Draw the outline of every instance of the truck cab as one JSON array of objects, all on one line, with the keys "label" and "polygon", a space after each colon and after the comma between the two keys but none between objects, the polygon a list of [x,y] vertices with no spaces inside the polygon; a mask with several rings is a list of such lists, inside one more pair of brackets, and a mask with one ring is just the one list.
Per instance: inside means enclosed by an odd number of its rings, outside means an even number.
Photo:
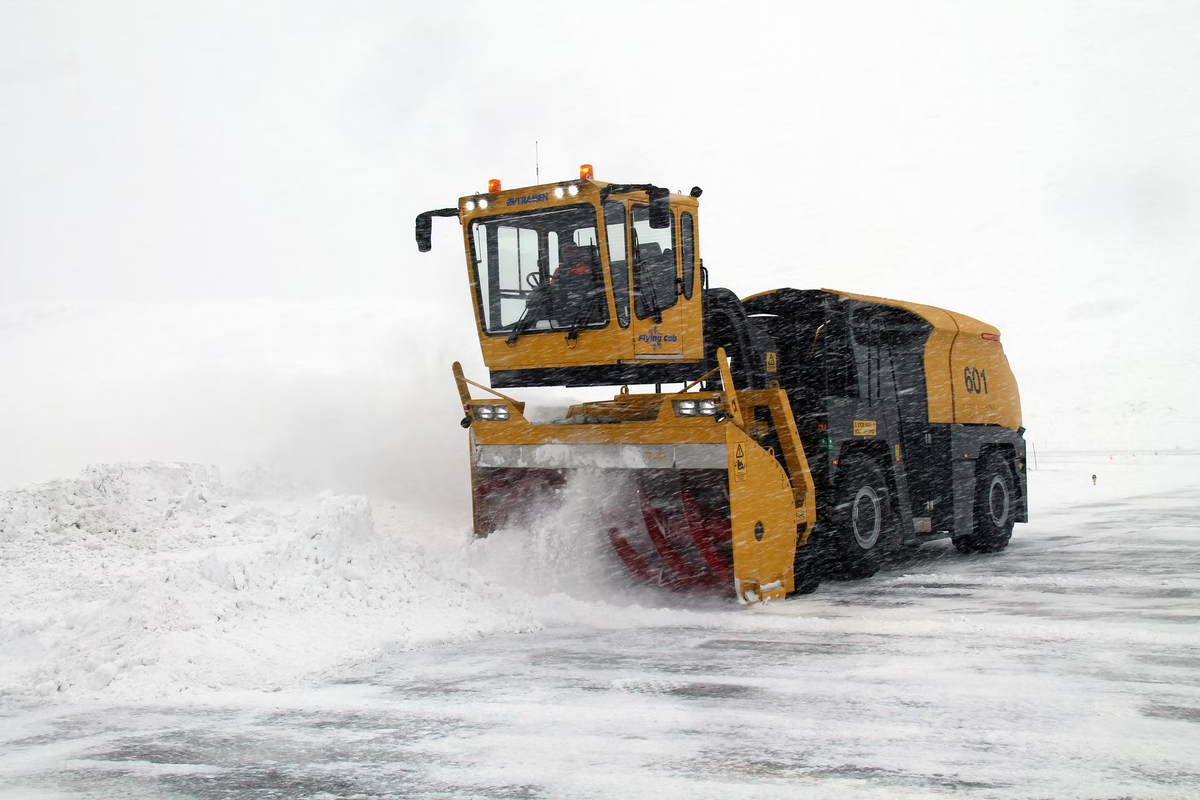
[{"label": "truck cab", "polygon": [[[461,223],[470,290],[484,362],[491,372],[491,384],[499,388],[529,386],[582,386],[657,383],[692,380],[705,357],[701,295],[702,273],[698,251],[698,188],[684,196],[647,184],[615,184],[595,180],[589,165],[584,165],[579,179],[506,191],[493,179],[487,192],[461,197],[456,208],[422,214],[427,247],[430,216],[457,216]],[[418,218],[418,240],[423,226]]]}]

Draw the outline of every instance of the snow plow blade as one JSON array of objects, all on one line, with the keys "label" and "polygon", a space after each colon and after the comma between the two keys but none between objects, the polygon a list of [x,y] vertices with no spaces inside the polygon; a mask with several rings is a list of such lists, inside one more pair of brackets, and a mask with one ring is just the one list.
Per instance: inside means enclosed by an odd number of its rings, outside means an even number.
[{"label": "snow plow blade", "polygon": [[[625,474],[637,494],[626,505],[635,510],[628,519],[604,527],[614,551],[629,571],[644,582],[671,590],[727,593],[731,588],[742,604],[782,598],[797,587],[793,571],[798,547],[806,542],[815,513],[811,479],[804,462],[799,492],[774,452],[761,446],[744,426],[737,410],[738,396],[757,395],[756,404],[770,404],[791,419],[786,396],[780,389],[751,392],[683,392],[675,394],[622,394],[609,401],[574,406],[557,423],[531,424],[524,416],[524,404],[466,379],[456,362],[454,371],[470,432],[474,524],[476,536],[484,537],[505,526],[506,521],[536,506],[534,498],[563,486],[573,472],[583,470]],[[499,399],[471,399],[470,385],[479,386]]]}]

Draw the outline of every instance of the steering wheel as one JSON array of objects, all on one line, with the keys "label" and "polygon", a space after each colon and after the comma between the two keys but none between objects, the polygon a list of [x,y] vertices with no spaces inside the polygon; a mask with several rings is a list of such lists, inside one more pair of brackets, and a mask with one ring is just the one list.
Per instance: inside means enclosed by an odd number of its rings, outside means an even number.
[{"label": "steering wheel", "polygon": [[530,288],[535,290],[542,287],[542,277],[540,272],[532,272],[526,276],[526,283]]}]

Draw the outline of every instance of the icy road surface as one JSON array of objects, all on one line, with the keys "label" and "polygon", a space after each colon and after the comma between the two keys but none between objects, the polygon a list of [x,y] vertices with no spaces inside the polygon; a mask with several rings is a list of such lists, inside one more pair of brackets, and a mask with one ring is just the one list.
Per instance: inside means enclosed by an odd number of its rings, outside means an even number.
[{"label": "icy road surface", "polygon": [[[191,511],[192,547],[210,538],[224,548],[211,564],[188,552],[127,559],[93,541],[89,552],[105,553],[108,584],[81,570],[73,580],[91,592],[81,601],[27,560],[20,575],[5,561],[5,692],[0,720],[0,798],[630,798],[761,798],[766,797],[1195,798],[1200,792],[1200,455],[1045,456],[1031,478],[1034,518],[1001,555],[962,557],[946,542],[933,543],[871,580],[826,584],[813,596],[756,608],[635,593],[625,603],[595,599],[622,586],[616,577],[566,593],[500,577],[514,555],[501,545],[416,552],[401,509],[376,504],[373,524],[354,500],[325,497],[285,508],[257,499],[250,526],[233,498],[208,529],[204,511]],[[333,530],[351,531],[338,552],[370,555],[378,568],[407,555],[416,563],[383,574],[330,573],[337,558],[299,543],[330,539]],[[532,575],[575,574],[588,548],[559,550],[544,545],[522,551]],[[116,574],[141,558],[154,577],[143,583]],[[229,612],[215,628],[205,621],[197,596]],[[176,596],[162,587],[182,575],[186,589]],[[296,575],[324,581],[319,592]],[[26,538],[23,551],[46,554]]]}]

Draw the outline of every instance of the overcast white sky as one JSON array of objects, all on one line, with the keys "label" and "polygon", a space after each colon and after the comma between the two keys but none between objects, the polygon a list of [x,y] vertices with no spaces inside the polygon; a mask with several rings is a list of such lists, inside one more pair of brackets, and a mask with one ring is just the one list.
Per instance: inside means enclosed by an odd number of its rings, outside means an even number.
[{"label": "overcast white sky", "polygon": [[534,183],[534,141],[538,142],[543,181],[573,176],[581,162],[592,162],[600,179],[702,187],[701,250],[714,282],[744,295],[775,286],[829,287],[928,302],[999,325],[1021,386],[1030,429],[1164,424],[1187,446],[1200,446],[1193,300],[1200,283],[1200,4],[1189,2],[1088,2],[752,3],[28,2],[0,2],[0,305],[105,299],[165,304],[226,297],[315,300],[367,296],[433,308],[469,344],[470,311],[455,223],[439,219],[433,255],[417,254],[411,224],[417,211],[450,205],[496,176],[508,186]]}]

